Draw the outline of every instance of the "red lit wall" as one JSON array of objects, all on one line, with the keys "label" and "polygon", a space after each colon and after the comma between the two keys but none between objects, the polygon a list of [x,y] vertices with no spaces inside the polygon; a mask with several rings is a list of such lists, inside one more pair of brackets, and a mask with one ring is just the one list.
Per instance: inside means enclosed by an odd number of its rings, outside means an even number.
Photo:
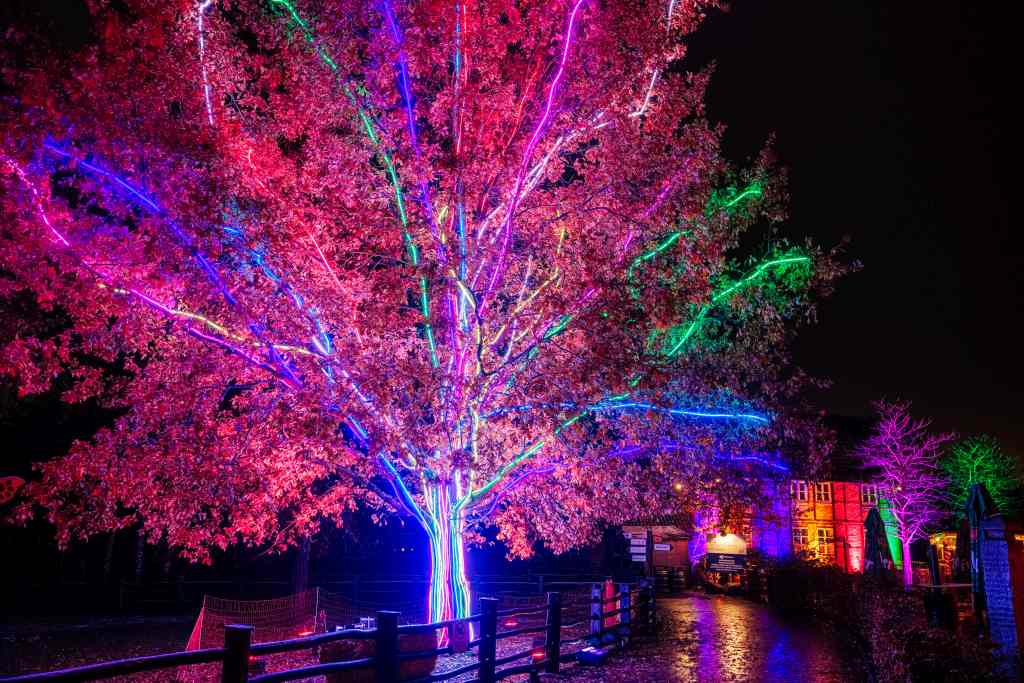
[{"label": "red lit wall", "polygon": [[836,549],[836,564],[847,571],[861,571],[863,566],[864,522],[867,512],[861,505],[861,488],[858,483],[842,482],[832,482],[834,510],[833,514]]}]

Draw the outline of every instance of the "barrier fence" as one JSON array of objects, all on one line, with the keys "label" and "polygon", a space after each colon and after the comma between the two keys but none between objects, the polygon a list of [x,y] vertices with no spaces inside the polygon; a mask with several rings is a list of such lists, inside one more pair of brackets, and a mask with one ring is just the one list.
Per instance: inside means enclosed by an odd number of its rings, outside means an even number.
[{"label": "barrier fence", "polygon": [[[475,674],[474,683],[492,683],[516,675],[528,675],[535,681],[540,672],[559,673],[560,664],[595,655],[595,648],[611,644],[622,648],[634,634],[652,629],[656,594],[652,583],[644,581],[639,584],[592,584],[589,597],[580,602],[563,601],[563,592],[547,592],[545,604],[499,610],[500,598],[480,597],[478,613],[466,618],[437,623],[400,625],[400,612],[377,610],[373,628],[350,628],[290,639],[253,643],[253,625],[224,624],[224,646],[114,661],[55,671],[0,678],[3,683],[66,683],[98,680],[133,674],[203,664],[220,664],[219,680],[223,683],[275,683],[328,675],[330,680],[341,681],[345,672],[373,676],[351,680],[373,680],[379,683],[433,683]],[[250,672],[250,664],[272,654],[316,650],[321,663],[266,673]],[[498,657],[498,644],[515,637],[543,635],[540,643]],[[435,672],[438,657],[465,653],[476,649],[476,659],[445,671]],[[469,640],[470,624],[477,624],[477,638]],[[440,634],[446,645],[437,647]],[[581,626],[588,626],[579,636],[575,636]],[[339,652],[353,655],[342,659]]]}]

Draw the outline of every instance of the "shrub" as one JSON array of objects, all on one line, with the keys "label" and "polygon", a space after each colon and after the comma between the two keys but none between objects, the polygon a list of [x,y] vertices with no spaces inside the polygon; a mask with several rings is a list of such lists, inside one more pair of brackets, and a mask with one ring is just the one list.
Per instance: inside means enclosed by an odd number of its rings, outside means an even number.
[{"label": "shrub", "polygon": [[906,592],[892,580],[886,581],[855,574],[848,574],[835,567],[801,559],[791,559],[776,564],[772,569],[768,584],[769,602],[780,608],[807,612],[829,623],[860,646],[866,665],[878,683],[984,682],[1005,680],[996,672],[992,644],[978,638],[968,629],[950,630],[929,626],[922,592]]}]

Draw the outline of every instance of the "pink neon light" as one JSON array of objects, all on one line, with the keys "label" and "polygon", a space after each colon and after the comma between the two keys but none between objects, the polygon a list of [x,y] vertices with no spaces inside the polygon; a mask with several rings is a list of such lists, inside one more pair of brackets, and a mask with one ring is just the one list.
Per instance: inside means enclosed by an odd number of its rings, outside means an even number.
[{"label": "pink neon light", "polygon": [[524,178],[529,161],[542,133],[548,122],[559,82],[563,77],[572,41],[573,29],[577,13],[585,0],[577,0],[570,15],[559,68],[550,86],[543,116],[538,123],[524,153],[517,176],[516,186],[509,204],[505,224],[501,250],[486,291],[481,300],[481,309],[485,308],[491,293],[504,272],[508,245],[515,213],[522,189]]}]

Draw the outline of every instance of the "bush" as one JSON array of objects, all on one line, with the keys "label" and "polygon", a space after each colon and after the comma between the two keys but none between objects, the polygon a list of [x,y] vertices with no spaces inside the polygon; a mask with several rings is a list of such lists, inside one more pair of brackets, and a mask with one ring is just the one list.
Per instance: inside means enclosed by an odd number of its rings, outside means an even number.
[{"label": "bush", "polygon": [[984,682],[1005,680],[994,672],[995,661],[991,644],[979,639],[966,630],[954,631],[929,626],[922,592],[905,592],[898,584],[855,574],[846,574],[837,568],[799,559],[779,563],[772,568],[768,584],[769,603],[781,608],[807,612],[829,623],[860,646],[867,666],[878,683]]}]

